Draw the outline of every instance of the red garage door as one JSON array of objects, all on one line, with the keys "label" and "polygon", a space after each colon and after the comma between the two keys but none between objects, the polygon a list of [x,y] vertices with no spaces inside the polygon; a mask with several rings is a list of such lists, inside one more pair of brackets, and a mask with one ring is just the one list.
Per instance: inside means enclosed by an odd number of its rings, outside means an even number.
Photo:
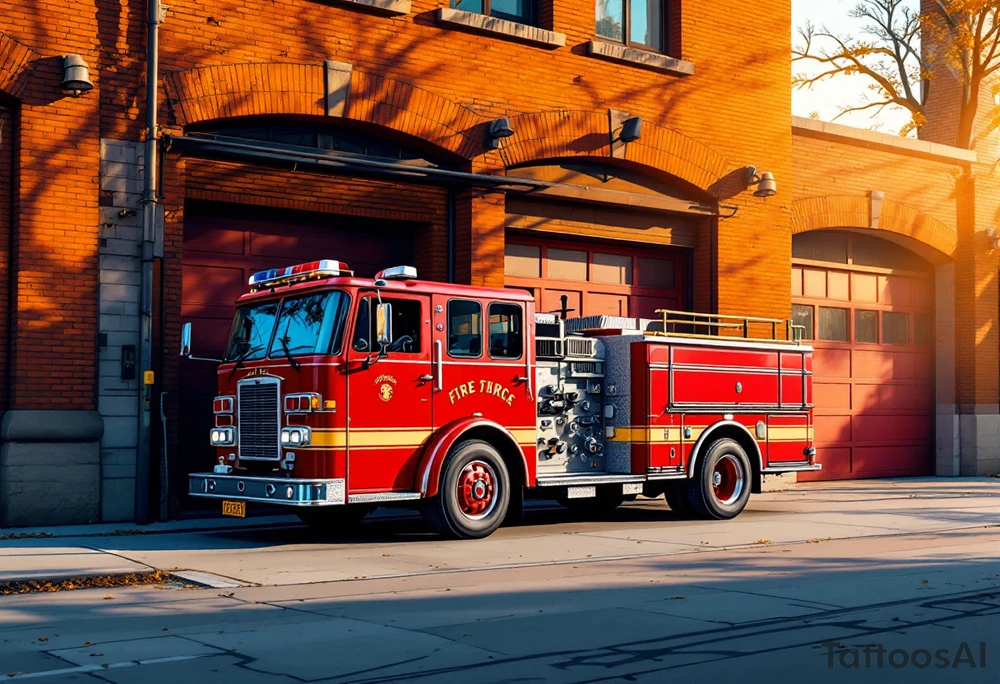
[{"label": "red garage door", "polygon": [[679,308],[683,306],[687,256],[683,250],[631,249],[606,246],[595,243],[555,242],[508,236],[505,248],[505,282],[506,286],[528,289],[534,293],[539,312],[553,312],[561,309],[563,295],[572,316],[607,315],[658,318],[654,310],[661,308]]},{"label": "red garage door", "polygon": [[[933,474],[934,434],[934,368],[932,342],[933,281],[925,263],[893,244],[866,237],[841,234],[807,234],[796,236],[796,260],[792,270],[793,316],[807,330],[815,348],[814,368],[815,440],[823,472],[799,476],[803,479],[839,479]],[[831,256],[844,265],[836,266],[800,256]],[[882,268],[866,265],[873,263],[898,268]]]},{"label": "red garage door", "polygon": [[[185,208],[182,304],[182,320],[193,322],[195,355],[218,358],[228,337],[236,299],[247,291],[247,279],[256,271],[326,258],[346,261],[359,275],[370,276],[387,266],[413,263],[415,226],[409,224],[380,222],[340,216],[231,205],[189,202]],[[212,454],[207,437],[212,421],[211,402],[216,386],[215,363],[182,360],[179,383],[182,400],[179,407],[180,467],[184,473],[209,467]]]}]

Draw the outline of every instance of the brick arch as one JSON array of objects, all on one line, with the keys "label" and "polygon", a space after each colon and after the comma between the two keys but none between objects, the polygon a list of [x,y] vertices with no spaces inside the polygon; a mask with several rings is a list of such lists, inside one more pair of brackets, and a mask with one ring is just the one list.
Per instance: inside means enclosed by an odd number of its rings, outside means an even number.
[{"label": "brick arch", "polygon": [[[323,64],[264,62],[199,67],[167,74],[163,77],[169,104],[177,123],[183,126],[211,120],[258,115],[296,115],[325,116],[325,68]],[[482,151],[483,119],[467,108],[449,99],[402,81],[354,69],[344,117],[389,128],[418,138],[468,160]]]},{"label": "brick arch", "polygon": [[[503,157],[508,167],[549,159],[583,156],[609,158],[608,112],[583,111],[548,111],[525,113],[512,118],[511,123],[515,133],[503,142]],[[627,146],[625,159],[636,164],[653,168],[680,179],[706,192],[729,171],[729,163],[726,158],[701,142],[670,129],[644,120],[641,138]]]},{"label": "brick arch", "polygon": [[35,61],[40,56],[30,48],[3,33],[0,33],[0,92],[16,99],[20,99],[27,84],[27,78]]},{"label": "brick arch", "polygon": [[[843,228],[870,230],[870,199],[866,196],[839,195],[798,199],[792,203],[792,234],[814,230]],[[957,246],[957,231],[941,221],[908,205],[886,198],[883,202],[878,228],[872,232],[888,232],[907,237],[927,246],[948,257],[953,256]]]}]

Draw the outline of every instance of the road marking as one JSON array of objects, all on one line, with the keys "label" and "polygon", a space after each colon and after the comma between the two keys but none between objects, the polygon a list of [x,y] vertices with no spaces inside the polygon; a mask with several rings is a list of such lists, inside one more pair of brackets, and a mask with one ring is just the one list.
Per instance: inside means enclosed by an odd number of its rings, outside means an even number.
[{"label": "road marking", "polygon": [[109,670],[129,668],[139,666],[183,661],[195,659],[218,654],[199,654],[192,655],[165,657],[98,665],[87,665],[69,668],[37,672],[10,673],[6,676],[6,680],[28,679],[82,673],[89,673]]}]

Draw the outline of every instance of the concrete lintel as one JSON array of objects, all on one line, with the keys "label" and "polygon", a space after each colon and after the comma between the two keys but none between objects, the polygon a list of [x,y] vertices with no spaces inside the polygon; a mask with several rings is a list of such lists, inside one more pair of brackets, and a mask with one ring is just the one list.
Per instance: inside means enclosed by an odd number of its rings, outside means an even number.
[{"label": "concrete lintel", "polygon": [[452,26],[500,36],[531,45],[547,48],[557,48],[566,46],[566,35],[556,32],[532,26],[471,12],[450,8],[438,8],[435,13],[435,22],[440,25]]},{"label": "concrete lintel", "polygon": [[378,14],[398,16],[399,15],[408,15],[411,11],[411,4],[410,0],[331,0],[336,3],[354,7],[361,10],[366,10]]},{"label": "concrete lintel", "polygon": [[684,76],[693,75],[695,71],[695,65],[689,62],[664,55],[628,47],[600,40],[591,40],[585,46],[587,55],[597,58],[622,64],[632,65],[676,76]]}]

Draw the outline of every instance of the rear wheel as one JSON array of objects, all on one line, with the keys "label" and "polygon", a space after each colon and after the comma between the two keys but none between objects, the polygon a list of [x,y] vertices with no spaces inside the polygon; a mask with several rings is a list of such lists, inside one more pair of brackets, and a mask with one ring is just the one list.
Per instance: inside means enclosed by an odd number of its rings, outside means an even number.
[{"label": "rear wheel", "polygon": [[304,508],[296,512],[299,519],[311,528],[327,533],[346,533],[356,529],[360,522],[376,507],[360,504],[329,506]]},{"label": "rear wheel", "polygon": [[729,439],[719,439],[708,447],[698,462],[694,479],[688,483],[688,501],[694,513],[700,517],[710,519],[732,519],[744,510],[750,496],[752,474],[749,458],[744,450],[736,441]]},{"label": "rear wheel", "polygon": [[449,453],[442,468],[439,492],[437,496],[427,501],[421,511],[425,519],[438,533],[450,538],[473,539],[486,537],[498,528],[505,518],[510,500],[510,478],[503,459],[493,446],[482,440],[469,440],[456,445]]}]

